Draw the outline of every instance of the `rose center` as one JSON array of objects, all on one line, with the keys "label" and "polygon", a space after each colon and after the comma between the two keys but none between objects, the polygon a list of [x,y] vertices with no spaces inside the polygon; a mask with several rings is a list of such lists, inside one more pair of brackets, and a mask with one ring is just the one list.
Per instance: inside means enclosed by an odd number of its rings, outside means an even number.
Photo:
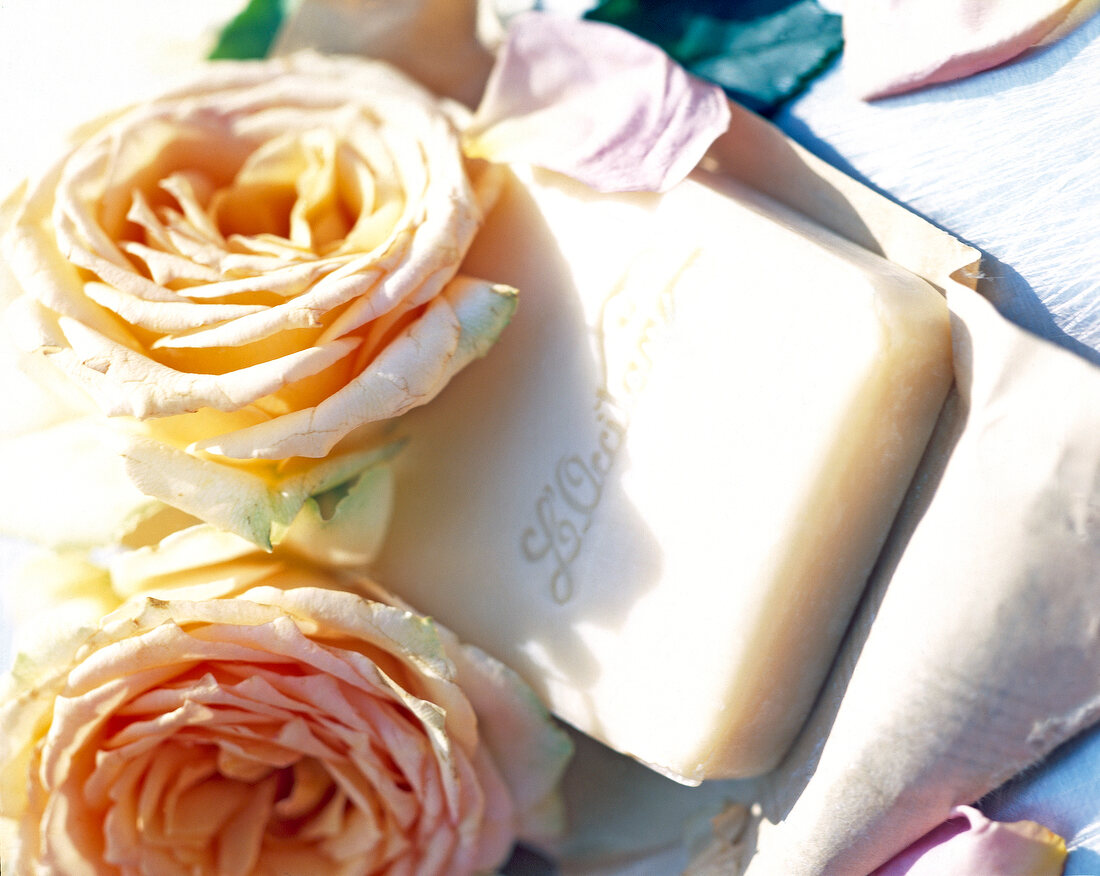
[{"label": "rose center", "polygon": [[370,175],[359,172],[361,163],[352,149],[329,130],[315,130],[300,134],[287,134],[267,142],[251,154],[230,185],[214,193],[208,208],[213,222],[226,239],[234,236],[255,237],[269,235],[284,239],[299,249],[316,254],[326,254],[345,240],[364,208]]},{"label": "rose center", "polygon": [[296,837],[308,825],[324,818],[326,808],[333,805],[336,795],[336,788],[327,770],[316,759],[307,757],[299,761],[292,766],[279,769],[275,774],[276,782],[275,802],[267,826],[267,832],[274,837]]}]

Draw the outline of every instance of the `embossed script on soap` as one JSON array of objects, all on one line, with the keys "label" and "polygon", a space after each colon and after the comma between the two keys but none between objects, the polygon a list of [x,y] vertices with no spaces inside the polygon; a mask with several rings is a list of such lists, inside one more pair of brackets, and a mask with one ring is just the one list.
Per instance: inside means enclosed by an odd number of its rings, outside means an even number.
[{"label": "embossed script on soap", "polygon": [[600,382],[594,392],[593,421],[597,431],[593,447],[560,456],[535,502],[534,521],[521,532],[520,549],[527,562],[546,567],[548,589],[554,601],[564,606],[575,594],[573,564],[581,553],[585,539],[603,495],[608,476],[622,446],[633,410],[648,382],[661,348],[668,342],[675,313],[675,290],[680,278],[697,256],[697,251],[671,270],[658,262],[658,256],[640,253],[604,301],[593,334],[600,367]]}]

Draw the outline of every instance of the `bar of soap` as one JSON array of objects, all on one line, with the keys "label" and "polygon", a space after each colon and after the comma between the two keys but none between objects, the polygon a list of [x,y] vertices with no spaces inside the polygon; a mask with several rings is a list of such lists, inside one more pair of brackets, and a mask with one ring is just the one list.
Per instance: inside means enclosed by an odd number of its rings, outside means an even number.
[{"label": "bar of soap", "polygon": [[490,355],[461,374],[438,399],[399,421],[410,441],[398,460],[394,523],[375,574],[383,584],[519,671],[560,717],[616,749],[684,782],[758,774],[776,765],[809,711],[920,457],[952,379],[948,312],[940,292],[905,270],[832,235],[736,183],[699,172],[666,195],[598,195],[558,175],[518,169],[463,270],[497,278],[522,290],[517,314]]}]

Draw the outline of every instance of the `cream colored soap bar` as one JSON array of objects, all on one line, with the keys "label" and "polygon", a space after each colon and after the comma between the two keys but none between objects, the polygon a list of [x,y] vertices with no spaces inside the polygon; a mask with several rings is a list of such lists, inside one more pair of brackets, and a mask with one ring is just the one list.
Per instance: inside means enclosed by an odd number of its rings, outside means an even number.
[{"label": "cream colored soap bar", "polygon": [[925,445],[951,380],[948,315],[942,296],[924,281],[799,219],[735,184],[697,175],[666,195],[599,196],[560,177],[522,171],[493,213],[466,270],[513,284],[522,291],[517,315],[491,354],[459,376],[437,400],[400,421],[411,440],[399,459],[394,526],[376,574],[381,582],[521,672],[559,716],[617,749],[685,781],[756,774],[776,764],[806,716]]}]

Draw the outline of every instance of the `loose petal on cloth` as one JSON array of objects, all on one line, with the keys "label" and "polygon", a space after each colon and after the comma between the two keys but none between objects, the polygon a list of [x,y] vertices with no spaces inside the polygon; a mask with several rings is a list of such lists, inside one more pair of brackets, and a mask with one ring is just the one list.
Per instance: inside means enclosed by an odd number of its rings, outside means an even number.
[{"label": "loose petal on cloth", "polygon": [[1066,856],[1066,847],[1063,839],[1041,825],[1028,821],[1005,823],[991,821],[974,807],[960,806],[954,809],[950,818],[883,866],[875,870],[872,876],[974,876],[978,874],[996,874],[1002,876],[1055,876],[1062,872]]},{"label": "loose petal on cloth", "polygon": [[729,123],[729,111],[722,90],[690,76],[658,48],[616,27],[532,12],[514,19],[465,140],[466,153],[499,162],[522,162],[556,171],[582,181],[598,191],[666,191],[685,177]]},{"label": "loose petal on cloth", "polygon": [[867,99],[883,97],[968,76],[1011,60],[1032,47],[1058,39],[1100,9],[1100,0],[849,0],[844,9],[844,73],[851,91]]}]

